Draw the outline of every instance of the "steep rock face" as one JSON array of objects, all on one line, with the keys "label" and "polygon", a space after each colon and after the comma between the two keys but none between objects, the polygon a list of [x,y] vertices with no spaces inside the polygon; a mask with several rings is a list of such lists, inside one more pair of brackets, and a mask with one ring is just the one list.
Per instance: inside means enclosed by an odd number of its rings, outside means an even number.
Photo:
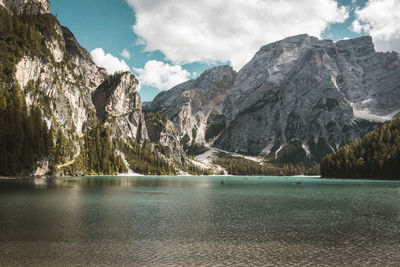
[{"label": "steep rock face", "polygon": [[[15,80],[25,92],[27,106],[37,105],[42,110],[43,118],[46,122],[49,129],[53,129],[55,134],[61,133],[66,141],[64,155],[60,166],[68,166],[80,155],[83,142],[82,136],[92,128],[98,116],[106,125],[110,126],[113,139],[126,141],[131,137],[141,142],[147,139],[147,133],[141,108],[141,101],[137,89],[138,83],[134,76],[127,73],[115,75],[114,83],[109,83],[109,77],[104,69],[97,67],[90,55],[76,40],[70,30],[56,23],[52,24],[53,30],[40,33],[48,50],[48,56],[36,56],[24,55],[16,65]],[[101,107],[93,105],[96,98],[96,104],[101,103]],[[49,163],[43,160],[43,166]],[[101,101],[98,96],[104,97]],[[18,0],[13,2],[18,4]]]},{"label": "steep rock face", "polygon": [[334,43],[328,40],[322,40],[306,35],[301,35],[288,38],[262,47],[250,62],[240,70],[227,99],[225,113],[230,123],[216,143],[219,148],[243,153],[267,155],[274,152],[276,156],[285,145],[299,141],[305,153],[317,160],[323,155],[336,149],[354,139],[362,136],[378,122],[390,119],[399,112],[400,104],[392,100],[399,97],[400,76],[399,57],[397,53],[376,53],[371,38],[366,37]]},{"label": "steep rock face", "polygon": [[317,162],[326,154],[361,136],[381,123],[394,117],[400,110],[400,104],[397,100],[400,96],[400,58],[398,53],[376,53],[370,36],[336,42],[329,40],[323,40],[303,34],[263,46],[256,54],[251,61],[236,74],[226,75],[216,74],[218,82],[224,84],[224,88],[219,95],[214,107],[216,96],[203,98],[198,96],[205,92],[211,96],[217,87],[212,83],[204,83],[200,91],[197,82],[214,70],[206,71],[198,80],[186,82],[158,95],[149,106],[169,116],[182,136],[188,134],[192,140],[191,130],[203,129],[196,137],[196,142],[204,142],[211,128],[211,142],[220,149],[247,154],[268,156],[290,160],[290,154],[296,155],[296,162],[301,158],[307,158]]},{"label": "steep rock face", "polygon": [[115,135],[121,137],[125,140],[128,138],[133,138],[140,142],[141,142],[147,139],[147,129],[146,129],[144,117],[141,110],[142,104],[138,89],[139,84],[135,76],[128,72],[116,74],[107,78],[94,92],[92,96],[92,100],[96,110],[97,117],[103,121],[107,121]]},{"label": "steep rock face", "polygon": [[45,14],[50,12],[50,5],[49,0],[0,0],[0,5],[4,7],[10,12],[20,15],[21,14],[30,15]]},{"label": "steep rock face", "polygon": [[81,47],[75,38],[72,32],[66,27],[62,27],[63,38],[65,41],[65,48],[72,61],[75,65],[80,67],[74,70],[74,74],[80,76],[83,83],[89,90],[93,91],[103,82],[105,77],[107,76],[107,71],[103,68],[99,67],[94,63],[92,58],[85,48]]},{"label": "steep rock face", "polygon": [[146,120],[146,126],[150,142],[156,144],[164,152],[163,154],[167,156],[168,159],[184,164],[185,164],[185,154],[181,146],[180,141],[180,137],[179,133],[172,122],[169,120],[163,123],[152,121]]},{"label": "steep rock face", "polygon": [[209,123],[209,119],[219,114],[223,114],[224,110],[224,103],[227,93],[231,87],[236,74],[234,70],[229,66],[221,66],[205,71],[198,79],[188,81],[177,86],[168,91],[160,93],[153,101],[150,105],[146,106],[146,110],[160,112],[167,115],[174,124],[181,136],[187,136],[185,143],[204,143],[206,130]]},{"label": "steep rock face", "polygon": [[[155,143],[149,142],[145,117],[142,111],[142,104],[138,91],[138,81],[130,72],[108,75],[105,69],[97,67],[90,55],[77,41],[69,29],[62,27],[55,17],[49,13],[49,2],[44,0],[0,0],[2,20],[16,25],[3,30],[13,44],[2,43],[5,50],[1,55],[0,62],[5,71],[0,77],[1,93],[8,89],[16,96],[22,90],[27,109],[20,112],[33,113],[45,121],[49,131],[44,134],[50,148],[28,164],[20,168],[32,174],[41,175],[53,174],[68,175],[90,173],[113,173],[126,171],[129,167],[143,173],[169,174],[176,173],[173,167],[174,161],[185,164],[185,154],[181,148],[178,132],[172,123],[167,120],[165,127],[159,128],[151,124],[151,138]],[[12,14],[23,15],[13,17]],[[27,135],[30,129],[26,129]]]},{"label": "steep rock face", "polygon": [[[57,37],[63,41],[58,41],[56,46],[49,45],[48,48],[52,55],[59,54],[63,55],[59,60],[66,64],[59,64],[54,56],[54,62],[38,57],[25,56],[16,66],[16,79],[21,87],[25,89],[28,104],[39,104],[49,127],[59,128],[77,137],[82,135],[86,121],[94,119],[95,110],[91,100],[91,92],[92,88],[88,88],[86,82],[88,80],[99,82],[103,80],[105,73],[92,62],[86,66],[82,65],[67,64],[68,60],[63,57],[68,54],[62,34]],[[59,25],[53,26],[58,28],[57,32],[63,33]],[[48,39],[48,43],[53,43],[55,37]],[[80,146],[76,143],[76,150]]]}]

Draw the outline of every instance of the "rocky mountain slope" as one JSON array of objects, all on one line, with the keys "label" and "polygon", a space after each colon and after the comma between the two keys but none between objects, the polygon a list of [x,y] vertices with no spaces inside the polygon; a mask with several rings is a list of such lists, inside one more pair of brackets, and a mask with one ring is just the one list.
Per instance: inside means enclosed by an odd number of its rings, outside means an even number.
[{"label": "rocky mountain slope", "polygon": [[304,34],[288,38],[262,47],[248,64],[237,73],[226,74],[227,67],[222,67],[218,83],[225,85],[218,96],[218,107],[215,113],[220,118],[217,122],[197,116],[196,112],[200,110],[205,114],[211,110],[216,97],[205,98],[206,104],[193,108],[193,103],[204,103],[202,95],[216,96],[216,85],[207,83],[204,88],[196,85],[216,69],[208,70],[199,79],[181,84],[157,96],[150,106],[152,110],[157,110],[169,115],[183,136],[190,133],[202,128],[201,135],[194,140],[200,144],[208,141],[204,137],[208,128],[216,140],[210,139],[214,146],[228,151],[251,155],[267,156],[283,162],[300,163],[308,161],[318,162],[323,156],[336,150],[348,142],[361,137],[381,123],[394,117],[400,110],[400,61],[399,53],[376,53],[370,36],[336,42],[329,40],[321,40]]},{"label": "rocky mountain slope", "polygon": [[224,103],[228,92],[232,86],[236,73],[230,66],[221,66],[205,71],[197,80],[190,80],[177,86],[170,90],[163,92],[156,96],[154,100],[144,108],[145,110],[162,113],[168,115],[168,118],[173,122],[180,134],[183,146],[190,147],[194,144],[204,144],[207,138],[206,134],[207,126],[220,117],[224,117]]},{"label": "rocky mountain slope", "polygon": [[[150,103],[143,104],[138,93],[138,80],[129,72],[109,75],[94,63],[89,53],[78,43],[73,34],[49,14],[49,0],[0,0],[0,121],[13,129],[0,132],[0,167],[0,175],[15,175],[21,170],[38,175],[53,174],[111,174],[132,171],[147,174],[212,173],[201,169],[212,166],[219,173],[226,173],[227,169],[212,165],[217,161],[210,159],[223,155],[225,164],[235,162],[241,166],[244,161],[229,158],[245,154],[245,159],[266,169],[274,168],[275,163],[305,164],[316,163],[323,157],[395,116],[400,110],[400,58],[398,53],[376,53],[370,37],[334,42],[304,35],[294,36],[262,47],[250,62],[236,73],[230,66],[219,66],[206,71],[198,79],[188,81],[160,94]],[[274,169],[279,173],[291,173],[299,168],[287,165],[284,169]]]},{"label": "rocky mountain slope", "polygon": [[[171,165],[174,158],[179,158],[179,164],[182,164],[182,150],[167,139],[163,142],[164,149],[170,145],[171,159],[161,153],[156,144],[150,142],[138,89],[138,80],[130,73],[120,73],[109,76],[104,69],[96,66],[90,55],[77,41],[72,33],[66,28],[61,26],[55,17],[49,13],[49,0],[0,0],[0,6],[2,25],[1,29],[4,40],[0,38],[1,51],[0,58],[0,90],[9,91],[6,95],[18,93],[17,87],[22,89],[24,99],[23,108],[28,113],[36,107],[40,109],[42,118],[51,132],[55,149],[36,166],[37,170],[29,170],[40,176],[50,172],[54,174],[72,174],[89,172],[101,173],[104,166],[106,170],[118,170],[134,169],[156,174],[173,172]],[[87,169],[87,161],[95,162],[93,169]],[[158,168],[142,168],[151,162]],[[168,135],[174,135],[173,124]],[[103,154],[110,151],[109,145],[116,153]],[[165,129],[151,129],[160,133]],[[97,152],[87,153],[89,148]],[[134,166],[140,161],[141,168]],[[93,144],[93,139],[102,144]],[[110,159],[101,159],[108,154]],[[151,132],[152,136],[158,134]]]}]

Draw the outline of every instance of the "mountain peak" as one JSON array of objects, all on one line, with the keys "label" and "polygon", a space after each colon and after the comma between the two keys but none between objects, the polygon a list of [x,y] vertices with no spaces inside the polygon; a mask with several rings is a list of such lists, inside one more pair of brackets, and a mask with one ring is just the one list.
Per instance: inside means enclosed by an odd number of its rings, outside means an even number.
[{"label": "mountain peak", "polygon": [[221,66],[217,66],[207,70],[202,73],[199,78],[196,79],[196,81],[200,81],[205,78],[210,79],[220,79],[220,76],[225,75],[232,75],[234,76],[236,72],[233,70],[232,66],[228,65],[223,65]]},{"label": "mountain peak", "polygon": [[265,45],[260,48],[259,52],[268,52],[272,50],[277,47],[293,47],[305,45],[308,46],[312,46],[312,44],[318,42],[319,40],[317,37],[311,36],[307,34],[298,34],[300,35],[291,36],[281,40],[271,43]]},{"label": "mountain peak", "polygon": [[300,34],[292,36],[287,37],[280,41],[283,42],[300,42],[306,39],[308,39],[312,38],[311,36],[305,33],[304,34]]},{"label": "mountain peak", "polygon": [[360,37],[352,39],[341,40],[337,42],[336,41],[336,45],[341,46],[346,46],[353,45],[351,46],[357,45],[374,46],[373,41],[371,36],[363,36],[361,37]]},{"label": "mountain peak", "polygon": [[375,49],[371,36],[365,36],[353,39],[343,40],[337,42],[336,45],[340,50],[344,51],[348,51],[352,54],[354,54],[357,56],[365,56],[370,55],[376,52]]},{"label": "mountain peak", "polygon": [[45,14],[50,13],[50,4],[49,0],[0,0],[0,6],[2,6],[10,12],[16,14],[20,15],[23,14],[28,15],[32,15]]}]

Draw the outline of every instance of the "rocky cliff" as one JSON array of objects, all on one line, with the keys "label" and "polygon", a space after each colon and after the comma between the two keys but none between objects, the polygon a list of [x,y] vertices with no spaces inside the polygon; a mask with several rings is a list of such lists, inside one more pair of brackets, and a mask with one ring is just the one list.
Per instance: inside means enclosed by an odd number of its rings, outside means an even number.
[{"label": "rocky cliff", "polygon": [[8,11],[19,15],[23,14],[28,15],[32,15],[45,14],[50,12],[50,4],[48,0],[0,0],[0,5],[7,9]]},{"label": "rocky cliff", "polygon": [[91,98],[93,92],[100,86],[107,76],[105,70],[96,66],[88,52],[79,45],[71,32],[62,26],[50,15],[46,15],[45,22],[51,30],[40,31],[36,29],[43,40],[45,45],[41,53],[26,53],[19,60],[15,68],[15,81],[25,91],[27,106],[37,105],[42,109],[43,119],[47,122],[48,128],[52,128],[56,132],[60,130],[69,142],[66,151],[64,161],[71,162],[81,151],[81,143],[80,139],[85,131],[91,126],[96,118],[96,111]]},{"label": "rocky cliff", "polygon": [[189,147],[195,144],[201,144],[205,143],[208,136],[206,138],[207,129],[210,124],[219,118],[224,117],[224,106],[225,100],[236,76],[236,72],[229,66],[220,66],[206,71],[195,80],[190,80],[171,89],[171,90],[160,93],[145,109],[149,111],[160,112],[167,115],[174,124],[179,133],[183,145]]},{"label": "rocky cliff", "polygon": [[[224,150],[246,154],[267,156],[289,162],[300,162],[310,159],[317,162],[326,154],[334,151],[345,144],[363,135],[384,121],[392,119],[400,110],[400,104],[397,100],[400,96],[400,58],[398,53],[376,53],[370,36],[336,42],[329,40],[321,40],[304,34],[287,38],[283,40],[263,46],[250,61],[236,75],[219,75],[219,83],[226,85],[219,96],[217,113],[221,114],[216,136],[214,146]],[[169,115],[182,134],[187,133],[196,128],[194,123],[186,123],[196,119],[190,104],[200,99],[192,88],[198,88],[194,81],[189,81],[157,96],[151,106],[155,109]],[[204,105],[199,101],[200,106],[195,110],[211,110],[215,98],[207,98]],[[206,95],[214,95],[216,86],[207,84],[201,91]],[[211,122],[202,124],[202,129],[214,127]],[[200,135],[196,142],[205,142],[204,136]],[[177,110],[186,110],[178,114]],[[184,92],[186,98],[181,97]]]},{"label": "rocky cliff", "polygon": [[141,99],[138,92],[139,84],[136,78],[129,72],[118,74],[112,76],[108,76],[104,82],[92,93],[92,100],[95,107],[97,117],[112,129],[113,134],[126,141],[132,138],[141,143],[148,139],[144,116],[141,109],[142,105]]},{"label": "rocky cliff", "polygon": [[[167,131],[150,128],[153,137],[158,130],[161,137],[157,144],[150,143],[141,101],[138,91],[138,81],[130,72],[108,75],[105,69],[96,66],[88,52],[79,44],[70,30],[61,26],[55,17],[49,13],[49,0],[0,0],[1,18],[10,27],[1,27],[2,31],[15,41],[16,45],[0,42],[1,47],[4,51],[0,55],[1,70],[0,90],[10,90],[11,95],[18,91],[11,88],[21,88],[25,99],[27,112],[37,106],[41,111],[42,117],[54,138],[55,151],[38,164],[35,174],[43,175],[49,172],[51,167],[53,173],[66,174],[85,173],[85,169],[90,172],[100,173],[104,170],[120,171],[129,168],[155,174],[175,172],[169,164],[176,158],[182,164],[182,151],[174,142],[170,143],[170,139],[177,139],[171,129]],[[159,151],[159,142],[170,150],[171,160]],[[143,167],[151,162],[155,163],[151,168]],[[110,153],[110,145],[118,154]],[[11,14],[21,15],[12,20]],[[122,157],[124,163],[120,162],[118,155]],[[87,169],[87,164],[92,165],[92,169]],[[165,134],[171,138],[162,138]],[[88,153],[89,148],[94,151]]]}]

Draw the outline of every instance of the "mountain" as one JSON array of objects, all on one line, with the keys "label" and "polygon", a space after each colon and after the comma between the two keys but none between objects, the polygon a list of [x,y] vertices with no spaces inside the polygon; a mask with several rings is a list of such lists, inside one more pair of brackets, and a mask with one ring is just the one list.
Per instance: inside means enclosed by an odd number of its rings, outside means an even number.
[{"label": "mountain", "polygon": [[[70,30],[62,26],[53,15],[49,13],[49,0],[0,0],[0,120],[3,126],[0,136],[0,175],[16,175],[33,173],[37,175],[108,174],[124,172],[129,170],[149,174],[174,174],[191,166],[186,159],[186,154],[170,140],[176,140],[174,125],[169,125],[169,131],[152,127],[148,131],[140,97],[138,93],[138,82],[135,76],[128,72],[108,75],[106,70],[97,66],[88,52],[79,44]],[[163,142],[152,143],[148,137],[157,135],[164,136]],[[173,166],[178,165],[182,166],[179,170]],[[168,156],[161,152],[170,151]],[[149,117],[148,124],[153,123]]]},{"label": "mountain", "polygon": [[[195,140],[200,146],[208,141],[215,147],[227,151],[271,158],[278,162],[300,163],[311,162],[319,162],[323,156],[364,135],[387,120],[391,120],[400,110],[400,104],[397,100],[400,96],[400,57],[398,53],[379,53],[375,51],[371,36],[335,42],[328,40],[323,40],[304,34],[291,37],[263,46],[247,64],[236,73],[225,66],[209,70],[194,81],[188,81],[162,93],[148,106],[171,117],[182,137],[187,134],[193,140],[192,132],[201,132],[200,137],[196,136]],[[199,85],[212,72],[220,72],[219,78],[212,80],[224,85],[220,91],[215,89],[221,87],[210,82],[205,89]],[[211,111],[211,116],[199,116],[199,123],[196,124],[196,114],[199,110],[203,115]],[[210,96],[205,105],[200,100],[202,95]],[[218,95],[217,110],[212,108],[215,101]],[[213,133],[208,136],[215,138],[206,139],[207,129]]]},{"label": "mountain", "polygon": [[224,105],[226,98],[236,76],[236,72],[229,66],[219,66],[206,71],[195,80],[190,80],[157,95],[153,101],[144,107],[145,111],[159,112],[166,115],[172,121],[179,132],[182,139],[182,144],[186,149],[191,148],[196,144],[203,144],[211,137],[206,128],[214,122],[219,122],[224,123]]},{"label": "mountain", "polygon": [[323,157],[391,119],[400,112],[400,59],[397,53],[377,53],[370,37],[335,42],[304,35],[294,36],[262,47],[248,64],[236,73],[230,66],[220,66],[207,70],[196,79],[187,81],[159,94],[151,103],[142,103],[138,92],[139,84],[135,76],[128,72],[109,75],[106,70],[97,66],[88,52],[79,44],[70,30],[62,26],[49,11],[49,0],[0,0],[0,126],[0,175],[65,175],[133,173],[152,174],[206,174],[217,173],[274,174],[315,173],[318,168],[312,167]]},{"label": "mountain", "polygon": [[346,145],[334,153],[325,157],[321,163],[321,173],[322,177],[337,178],[363,178],[386,179],[400,179],[400,116],[398,118],[369,133],[363,138]]}]

